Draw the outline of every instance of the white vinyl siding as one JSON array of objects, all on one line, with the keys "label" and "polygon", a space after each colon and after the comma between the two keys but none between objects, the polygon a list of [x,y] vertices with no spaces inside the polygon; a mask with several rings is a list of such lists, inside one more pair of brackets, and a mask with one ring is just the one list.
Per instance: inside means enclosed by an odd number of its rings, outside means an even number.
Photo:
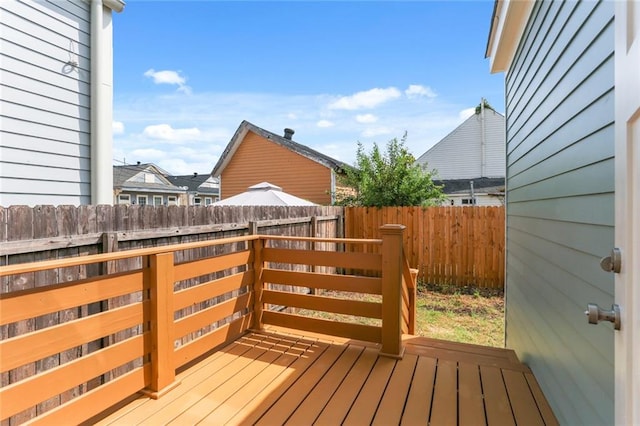
[{"label": "white vinyl siding", "polygon": [[614,424],[614,404],[613,329],[610,323],[589,325],[584,314],[587,304],[593,302],[608,310],[613,302],[614,276],[599,269],[599,258],[608,254],[614,245],[614,143],[613,133],[614,111],[614,71],[613,67],[614,31],[612,2],[564,2],[542,1],[536,3],[506,80],[507,134],[507,223],[506,342],[533,371],[561,424]]},{"label": "white vinyl siding", "polygon": [[418,164],[426,164],[428,170],[437,169],[437,178],[441,180],[454,179],[472,179],[482,177],[505,177],[505,118],[500,114],[489,109],[485,109],[485,169],[483,174],[482,165],[482,120],[480,114],[474,114],[448,135],[417,159]]},{"label": "white vinyl siding", "polygon": [[0,196],[0,205],[7,206],[14,204],[90,204],[90,4],[81,0],[51,1],[12,0],[0,2],[0,92]]},{"label": "white vinyl siding", "polygon": [[483,194],[475,194],[475,204],[471,204],[470,199],[470,195],[449,194],[447,195],[448,199],[445,203],[449,205],[458,206],[469,206],[473,205],[480,206],[504,206],[504,196],[498,196]]}]

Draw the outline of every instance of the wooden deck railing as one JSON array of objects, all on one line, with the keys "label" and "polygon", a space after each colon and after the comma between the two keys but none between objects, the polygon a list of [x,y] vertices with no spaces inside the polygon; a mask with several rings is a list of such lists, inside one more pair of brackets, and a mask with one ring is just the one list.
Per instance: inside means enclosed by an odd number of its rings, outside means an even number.
[{"label": "wooden deck railing", "polygon": [[[0,390],[0,419],[31,419],[36,423],[48,424],[81,422],[137,392],[143,392],[156,399],[177,385],[176,370],[225,343],[236,339],[250,328],[259,329],[270,324],[381,343],[381,354],[397,357],[402,355],[402,332],[413,332],[415,319],[415,281],[402,252],[402,225],[383,226],[383,240],[320,239],[255,235],[0,267],[0,276],[5,282],[33,273],[59,273],[66,268],[139,257],[141,268],[77,281],[0,295],[0,324],[6,332],[0,344],[0,368],[5,386]],[[26,321],[38,322],[53,315],[63,316],[71,310],[106,300],[128,296],[129,304],[21,334],[19,324]],[[273,305],[380,319],[380,325],[367,325],[306,317],[284,310],[269,309]],[[357,301],[296,292],[295,288],[334,290],[380,295],[380,302]],[[186,262],[177,261],[184,250],[204,250],[226,246],[226,253]],[[334,250],[345,244],[382,245],[380,254]],[[381,272],[379,277],[326,273],[327,268],[350,268]],[[290,265],[310,265],[325,272],[294,271]],[[28,368],[52,357],[57,357],[52,368]],[[83,355],[67,361],[64,354],[74,350]],[[102,343],[91,352],[85,349],[97,341]],[[300,248],[311,243],[315,250]],[[106,343],[108,336],[119,336]]]}]

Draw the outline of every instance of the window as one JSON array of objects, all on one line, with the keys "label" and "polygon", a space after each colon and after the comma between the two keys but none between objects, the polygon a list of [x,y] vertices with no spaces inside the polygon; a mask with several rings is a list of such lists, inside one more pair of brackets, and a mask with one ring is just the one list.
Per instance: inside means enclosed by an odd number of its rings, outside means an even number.
[{"label": "window", "polygon": [[200,197],[195,197],[194,200],[194,205],[198,206],[201,205],[202,200],[201,199]]},{"label": "window", "polygon": [[119,194],[118,197],[118,204],[130,204],[130,195],[128,194]]},{"label": "window", "polygon": [[153,198],[153,205],[155,206],[159,206],[163,205],[163,198],[162,196],[158,196],[154,195]]},{"label": "window", "polygon": [[463,205],[475,205],[477,200],[474,198],[475,199],[469,198],[463,198],[461,201]]},{"label": "window", "polygon": [[177,201],[177,197],[175,196],[168,196],[168,205],[178,205]]},{"label": "window", "polygon": [[213,199],[210,197],[206,197],[205,200],[205,205],[208,206],[212,204],[213,203]]},{"label": "window", "polygon": [[142,205],[147,205],[147,196],[145,195],[138,195],[137,198],[137,204]]}]

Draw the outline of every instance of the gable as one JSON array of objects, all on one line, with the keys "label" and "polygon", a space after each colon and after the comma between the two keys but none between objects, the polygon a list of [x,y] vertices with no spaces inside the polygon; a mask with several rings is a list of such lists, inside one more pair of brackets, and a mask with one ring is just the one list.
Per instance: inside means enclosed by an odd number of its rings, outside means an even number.
[{"label": "gable", "polygon": [[321,165],[333,170],[339,171],[343,169],[345,163],[343,163],[304,145],[298,143],[289,138],[284,137],[260,128],[245,120],[240,125],[219,159],[211,173],[212,176],[219,178],[231,160],[249,132],[256,134],[271,142]]},{"label": "gable", "polygon": [[318,204],[331,204],[332,178],[333,171],[328,167],[290,150],[256,133],[249,131],[238,146],[234,154],[222,172],[220,190],[222,199],[244,192],[247,188],[260,182],[267,181],[282,188],[283,191]]},{"label": "gable", "polygon": [[[490,109],[484,109],[484,124],[480,114],[475,114],[470,117],[439,142],[417,159],[418,163],[426,166],[429,170],[437,169],[437,179],[472,179],[482,177],[505,177],[505,121],[504,116]],[[483,150],[483,141],[485,145]]]}]

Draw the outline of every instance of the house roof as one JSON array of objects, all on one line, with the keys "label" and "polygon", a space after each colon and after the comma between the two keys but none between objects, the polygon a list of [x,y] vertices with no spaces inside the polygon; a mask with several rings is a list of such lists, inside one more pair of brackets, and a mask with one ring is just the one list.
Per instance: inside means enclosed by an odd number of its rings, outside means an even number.
[{"label": "house roof", "polygon": [[174,185],[182,187],[187,187],[188,192],[193,192],[213,194],[219,194],[219,188],[212,187],[206,186],[202,186],[208,179],[212,178],[210,174],[201,174],[195,173],[190,175],[186,175],[166,176]]},{"label": "house roof", "polygon": [[210,174],[215,177],[219,177],[224,169],[228,164],[249,130],[285,148],[336,171],[341,172],[345,166],[343,162],[334,159],[311,148],[261,128],[245,120],[244,119],[238,128]]},{"label": "house roof", "polygon": [[292,195],[282,191],[281,187],[265,182],[260,183],[249,187],[247,191],[214,203],[214,205],[240,205],[245,206],[249,205],[272,206],[314,206],[318,205],[309,201]]},{"label": "house roof", "polygon": [[505,186],[505,178],[491,178],[481,177],[473,179],[458,179],[438,180],[434,180],[435,185],[444,185],[443,190],[444,194],[449,194],[470,193],[471,182],[473,182],[474,192],[491,193],[495,193],[504,192]]},{"label": "house roof", "polygon": [[[151,191],[177,193],[184,193],[185,189],[171,183],[167,178],[167,172],[152,163],[141,163],[134,165],[113,166],[113,186],[115,188],[133,191]],[[130,179],[140,173],[146,171],[152,173],[158,177],[164,183],[148,182],[131,182]]]}]

